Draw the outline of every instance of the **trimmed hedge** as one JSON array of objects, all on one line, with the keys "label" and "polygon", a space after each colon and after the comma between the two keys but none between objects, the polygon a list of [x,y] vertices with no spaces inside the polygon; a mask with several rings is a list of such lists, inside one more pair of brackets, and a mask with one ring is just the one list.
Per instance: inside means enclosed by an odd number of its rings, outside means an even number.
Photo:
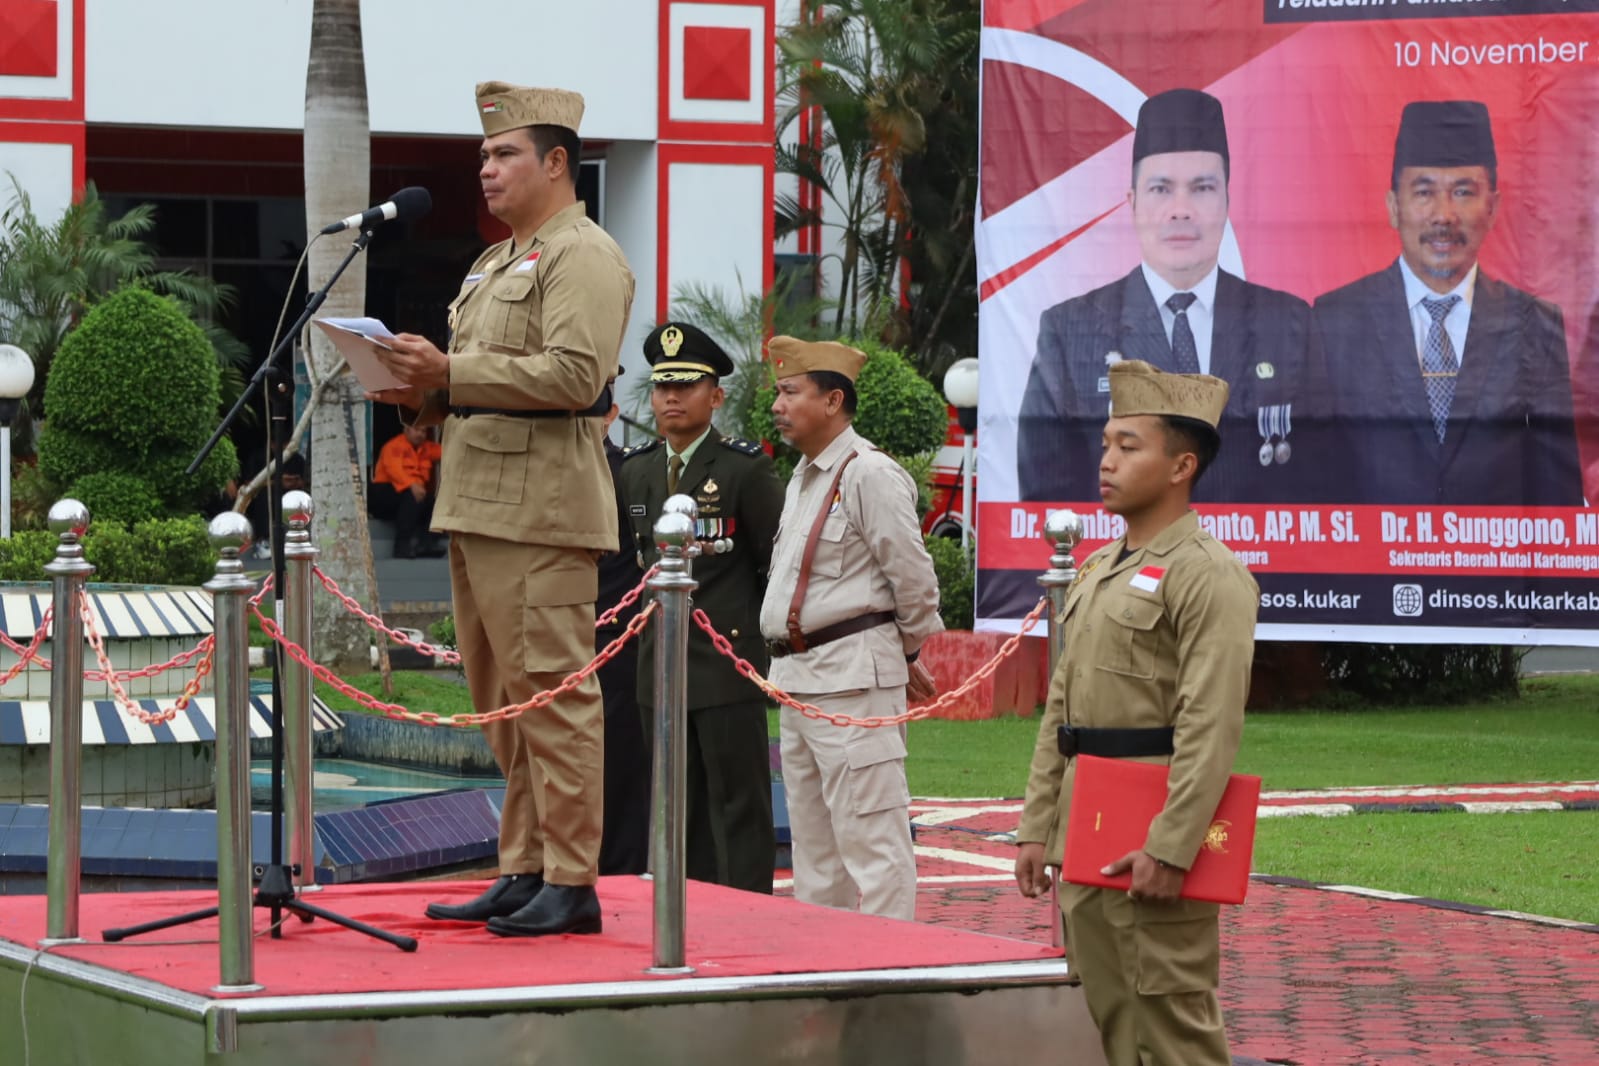
[{"label": "trimmed hedge", "polygon": [[[131,527],[119,522],[93,520],[83,542],[84,558],[97,568],[90,580],[94,582],[157,585],[201,585],[215,574],[216,555],[207,536],[208,522],[199,516],[141,521]],[[0,540],[0,580],[28,582],[49,581],[43,567],[55,557],[60,537],[49,531],[33,530],[16,532],[10,540]]]}]

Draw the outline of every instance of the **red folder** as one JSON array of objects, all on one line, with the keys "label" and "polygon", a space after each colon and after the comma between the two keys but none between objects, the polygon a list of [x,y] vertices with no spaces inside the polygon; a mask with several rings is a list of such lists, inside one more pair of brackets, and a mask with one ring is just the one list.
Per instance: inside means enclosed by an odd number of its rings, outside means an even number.
[{"label": "red folder", "polygon": [[[1131,873],[1112,878],[1099,873],[1103,867],[1144,845],[1150,824],[1166,803],[1169,766],[1090,756],[1078,756],[1060,877],[1071,883],[1127,890],[1131,882]],[[1182,898],[1239,905],[1245,900],[1251,863],[1261,782],[1258,776],[1233,774],[1230,778],[1199,852],[1183,880]]]}]

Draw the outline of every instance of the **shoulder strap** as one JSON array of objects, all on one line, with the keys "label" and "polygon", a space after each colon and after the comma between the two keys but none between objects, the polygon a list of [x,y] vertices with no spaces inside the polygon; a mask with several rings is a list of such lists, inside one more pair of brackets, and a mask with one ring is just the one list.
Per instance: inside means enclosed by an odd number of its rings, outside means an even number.
[{"label": "shoulder strap", "polygon": [[807,649],[800,623],[801,610],[807,593],[810,573],[822,531],[833,500],[839,490],[844,470],[859,453],[852,451],[840,462],[808,535],[802,556],[794,593],[788,610],[786,624],[791,649],[795,653],[802,653]]}]

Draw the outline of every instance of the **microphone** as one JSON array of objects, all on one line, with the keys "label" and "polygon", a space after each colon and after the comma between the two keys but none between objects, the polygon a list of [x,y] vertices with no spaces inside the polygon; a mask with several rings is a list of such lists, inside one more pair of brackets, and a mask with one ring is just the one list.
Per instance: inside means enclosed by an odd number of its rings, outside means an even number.
[{"label": "microphone", "polygon": [[326,226],[320,231],[320,235],[328,235],[352,228],[365,228],[392,219],[413,219],[425,216],[431,210],[431,195],[425,187],[411,186],[399,190],[386,202]]}]

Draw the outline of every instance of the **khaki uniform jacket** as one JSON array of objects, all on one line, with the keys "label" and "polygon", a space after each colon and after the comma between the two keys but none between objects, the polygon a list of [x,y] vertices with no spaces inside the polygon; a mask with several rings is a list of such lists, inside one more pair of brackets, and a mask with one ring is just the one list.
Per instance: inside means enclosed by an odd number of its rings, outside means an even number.
[{"label": "khaki uniform jacket", "polygon": [[[760,444],[728,438],[713,428],[679,475],[678,493],[694,497],[698,508],[700,556],[692,561],[692,575],[698,583],[692,605],[704,610],[717,630],[730,640],[738,654],[764,674],[768,659],[758,620],[760,597],[766,586],[774,538],[783,506],[784,486]],[[621,485],[629,507],[630,534],[642,567],[649,568],[659,559],[652,530],[667,498],[667,451],[660,440],[629,451],[622,466]],[[732,662],[718,652],[702,629],[689,625],[687,707],[692,710],[767,699],[761,690],[738,674]],[[653,706],[654,625],[643,633],[638,676],[638,699],[646,711]],[[715,550],[720,541],[726,550]]]},{"label": "khaki uniform jacket", "polygon": [[[1253,653],[1253,636],[1259,599],[1256,582],[1228,548],[1199,528],[1197,516],[1191,511],[1120,563],[1125,537],[1103,547],[1085,561],[1064,603],[1065,651],[1053,675],[1030,773],[1017,841],[1046,843],[1046,862],[1060,864],[1074,768],[1057,750],[1057,727],[1062,724],[1089,727],[1176,727],[1166,806],[1152,823],[1143,848],[1154,858],[1188,869],[1198,852],[1230,774],[1241,735]],[[1152,568],[1162,570],[1153,592],[1131,585],[1133,577]],[[1183,902],[1182,907],[1214,910],[1214,905]],[[1166,756],[1141,761],[1166,762]]]},{"label": "khaki uniform jacket", "polygon": [[[828,508],[801,613],[801,627],[806,633],[876,611],[893,611],[897,625],[882,625],[799,654],[773,659],[769,679],[788,693],[830,693],[905,686],[909,677],[905,656],[918,651],[929,635],[942,630],[936,574],[923,542],[916,511],[917,492],[912,478],[898,463],[848,427],[814,459],[802,459],[789,482],[772,559],[770,578],[760,613],[761,632],[770,639],[787,638],[787,612],[797,583],[806,540],[819,510]],[[824,499],[838,466],[852,450],[858,453],[845,471],[836,500]]]},{"label": "khaki uniform jacket", "polygon": [[582,410],[594,404],[615,372],[636,283],[616,242],[587,218],[580,202],[557,213],[538,230],[530,249],[513,253],[510,239],[488,248],[472,266],[450,308],[450,387],[430,392],[414,421],[421,425],[443,423],[440,483],[432,520],[433,530],[473,533],[518,542],[613,551],[619,539],[610,476],[603,449],[604,421],[597,417],[517,418],[477,413],[466,419],[449,413],[451,405],[524,410]]}]

